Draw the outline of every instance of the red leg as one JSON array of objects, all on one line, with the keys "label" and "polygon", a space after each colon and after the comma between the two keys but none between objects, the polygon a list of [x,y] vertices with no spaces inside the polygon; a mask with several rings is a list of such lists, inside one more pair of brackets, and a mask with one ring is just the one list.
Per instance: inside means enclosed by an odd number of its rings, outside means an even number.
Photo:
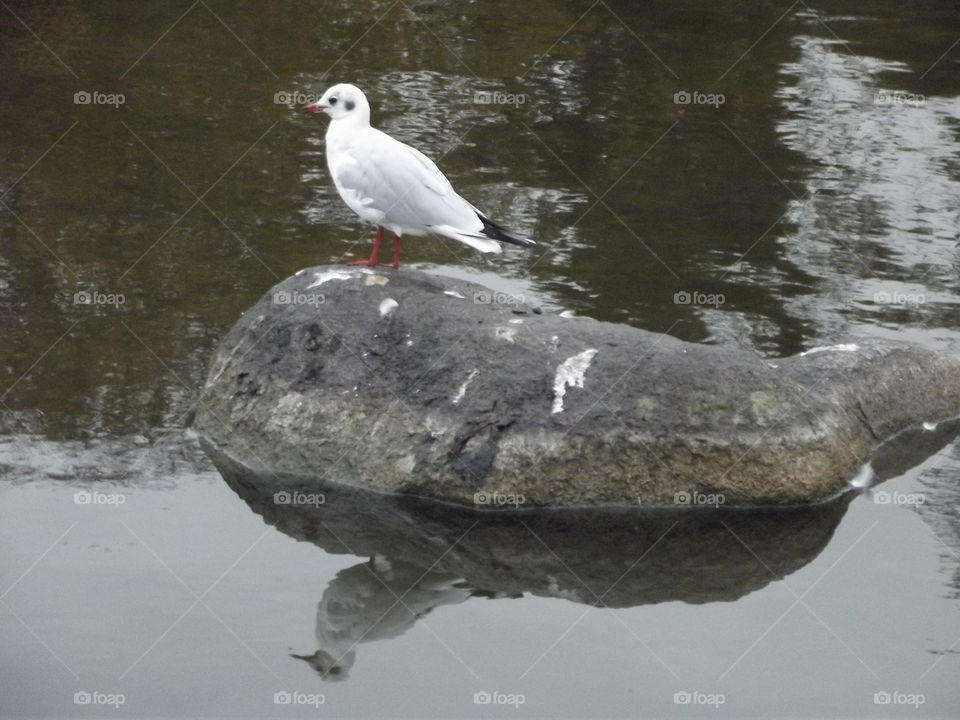
[{"label": "red leg", "polygon": [[399,267],[400,245],[401,241],[399,236],[394,235],[393,242],[393,260],[392,267],[397,270]]},{"label": "red leg", "polygon": [[354,261],[347,263],[350,265],[375,266],[379,264],[377,258],[380,245],[382,239],[383,229],[381,226],[377,226],[373,249],[370,258],[367,260]]}]

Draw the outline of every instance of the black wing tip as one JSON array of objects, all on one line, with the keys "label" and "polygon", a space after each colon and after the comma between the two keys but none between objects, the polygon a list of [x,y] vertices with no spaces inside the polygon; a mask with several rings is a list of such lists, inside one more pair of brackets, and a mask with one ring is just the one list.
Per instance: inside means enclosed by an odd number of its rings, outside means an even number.
[{"label": "black wing tip", "polygon": [[531,239],[516,236],[510,233],[502,227],[479,212],[476,214],[483,224],[481,233],[492,239],[523,247],[530,247],[540,245]]}]

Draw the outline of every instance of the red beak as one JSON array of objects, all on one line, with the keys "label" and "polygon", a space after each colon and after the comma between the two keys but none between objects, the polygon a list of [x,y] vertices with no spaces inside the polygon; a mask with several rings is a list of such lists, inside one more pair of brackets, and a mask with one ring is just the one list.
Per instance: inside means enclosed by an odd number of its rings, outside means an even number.
[{"label": "red beak", "polygon": [[303,110],[312,114],[315,114],[324,110],[327,106],[322,105],[318,102],[313,102],[315,103],[310,103],[304,106]]}]

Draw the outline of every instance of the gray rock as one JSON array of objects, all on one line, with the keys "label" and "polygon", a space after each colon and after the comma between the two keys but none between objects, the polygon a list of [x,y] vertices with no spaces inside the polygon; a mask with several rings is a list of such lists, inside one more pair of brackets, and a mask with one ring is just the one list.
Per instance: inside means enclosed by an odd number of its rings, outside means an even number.
[{"label": "gray rock", "polygon": [[627,326],[539,313],[538,309],[470,282],[432,276],[419,271],[319,267],[305,270],[273,287],[228,333],[214,356],[196,419],[197,429],[226,455],[252,469],[310,475],[320,481],[491,507],[662,503],[790,504],[820,501],[841,491],[880,441],[912,425],[951,417],[960,412],[960,360],[915,346],[870,338],[771,362],[737,347],[698,345]]}]

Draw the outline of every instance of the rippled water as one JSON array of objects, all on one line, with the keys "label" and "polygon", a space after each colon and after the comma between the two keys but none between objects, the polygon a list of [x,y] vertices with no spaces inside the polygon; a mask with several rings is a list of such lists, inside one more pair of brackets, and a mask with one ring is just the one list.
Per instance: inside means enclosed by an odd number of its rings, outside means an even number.
[{"label": "rippled water", "polygon": [[[371,237],[333,192],[324,169],[324,121],[277,101],[349,80],[368,90],[375,124],[433,156],[463,195],[507,225],[545,245],[492,258],[435,238],[405,242],[405,263],[470,277],[558,309],[711,343],[738,343],[771,358],[860,335],[906,338],[946,352],[959,352],[960,14],[955,3],[617,2],[152,2],[11,2],[0,6],[0,159],[0,474],[1,715],[317,715],[316,709],[273,704],[278,690],[325,694],[321,712],[337,716],[898,716],[958,715],[958,446],[948,439],[917,467],[891,460],[884,487],[837,507],[830,523],[786,534],[781,549],[794,562],[764,567],[777,547],[758,552],[750,573],[693,573],[716,581],[716,595],[638,592],[611,611],[595,605],[613,569],[628,573],[627,587],[667,588],[690,578],[662,571],[688,545],[666,538],[662,560],[612,556],[594,568],[570,546],[549,557],[536,545],[489,531],[496,554],[449,557],[417,620],[402,614],[359,646],[343,682],[329,682],[296,657],[317,651],[317,602],[381,606],[362,564],[386,549],[374,542],[323,543],[309,525],[266,516],[241,485],[228,487],[185,432],[212,348],[240,314],[278,280],[308,265],[367,256]],[[121,709],[74,705],[73,693],[98,690],[127,696]],[[485,691],[525,695],[525,705],[479,707],[472,694]],[[676,691],[725,695],[721,708],[674,704]],[[875,692],[923,694],[918,709],[874,704]],[[396,568],[430,569],[429,546],[395,557]],[[75,104],[77,92],[124,95],[123,105]],[[114,494],[115,503],[78,504],[74,492]],[[582,547],[604,553],[602,537],[585,536]],[[436,521],[400,508],[412,523]],[[510,102],[478,103],[478,92]]]}]

